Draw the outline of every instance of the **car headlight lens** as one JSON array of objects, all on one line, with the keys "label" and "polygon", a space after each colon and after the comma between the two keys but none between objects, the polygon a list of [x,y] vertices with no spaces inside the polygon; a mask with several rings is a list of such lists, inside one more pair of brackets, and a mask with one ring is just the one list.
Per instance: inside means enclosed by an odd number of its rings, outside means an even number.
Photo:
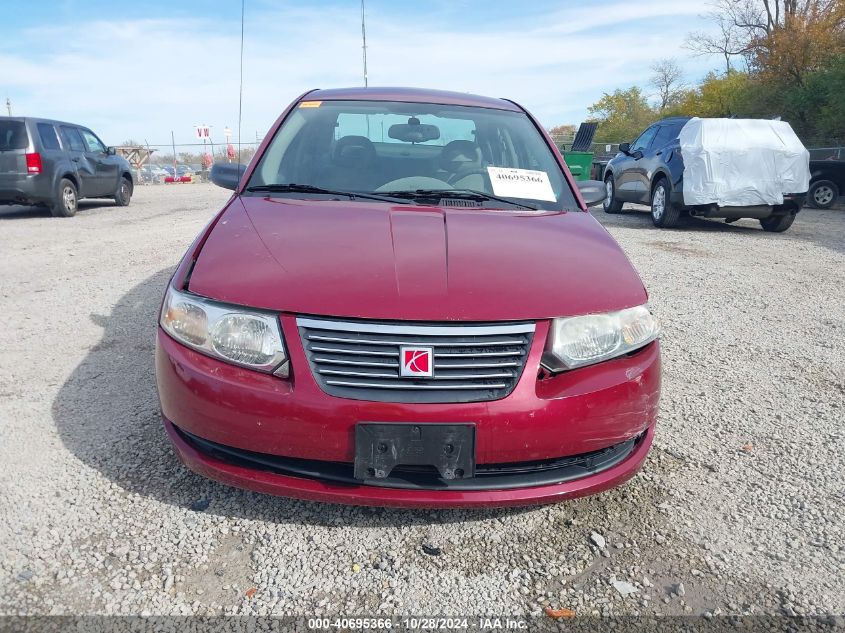
[{"label": "car headlight lens", "polygon": [[220,320],[213,326],[211,338],[212,347],[218,354],[239,363],[250,365],[264,365],[272,359],[276,351],[275,340],[275,332],[263,321],[250,316],[238,315],[227,315]]},{"label": "car headlight lens", "polygon": [[245,367],[287,376],[287,358],[277,316],[247,309],[237,306],[222,304],[194,295],[176,290],[171,287],[167,292],[161,312],[160,324],[167,333],[182,344],[209,355]]},{"label": "car headlight lens", "polygon": [[543,356],[543,365],[554,371],[577,368],[619,356],[636,350],[656,339],[659,334],[659,323],[646,306],[638,306],[616,312],[555,319],[552,324],[546,351]]}]

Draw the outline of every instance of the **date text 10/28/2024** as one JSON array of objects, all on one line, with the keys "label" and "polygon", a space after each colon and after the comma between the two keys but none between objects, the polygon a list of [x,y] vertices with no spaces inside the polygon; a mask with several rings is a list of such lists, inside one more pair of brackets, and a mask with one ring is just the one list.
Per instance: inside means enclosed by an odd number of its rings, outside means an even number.
[{"label": "date text 10/28/2024", "polygon": [[405,617],[396,619],[380,617],[369,618],[363,617],[342,618],[308,618],[307,625],[309,629],[322,630],[416,630],[528,630],[528,623],[526,619],[509,617],[442,618],[438,617]]}]

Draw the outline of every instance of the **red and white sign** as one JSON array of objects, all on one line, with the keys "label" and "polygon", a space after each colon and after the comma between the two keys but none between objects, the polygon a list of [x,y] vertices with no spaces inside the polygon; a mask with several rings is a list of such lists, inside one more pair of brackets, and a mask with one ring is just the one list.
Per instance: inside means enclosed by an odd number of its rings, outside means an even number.
[{"label": "red and white sign", "polygon": [[433,355],[432,348],[428,347],[400,347],[400,354],[401,361],[400,372],[401,377],[431,377],[433,374]]},{"label": "red and white sign", "polygon": [[206,139],[210,138],[210,126],[196,126],[196,133],[198,139]]}]

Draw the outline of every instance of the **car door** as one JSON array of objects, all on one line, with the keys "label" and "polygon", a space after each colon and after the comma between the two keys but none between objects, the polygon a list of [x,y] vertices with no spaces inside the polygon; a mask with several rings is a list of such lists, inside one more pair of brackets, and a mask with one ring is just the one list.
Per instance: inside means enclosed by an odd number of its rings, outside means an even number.
[{"label": "car door", "polygon": [[[645,183],[650,194],[650,189],[655,173],[662,167],[666,168],[666,163],[669,157],[669,149],[677,139],[679,132],[684,123],[674,122],[661,123],[648,149],[644,152],[644,156],[641,162],[644,166],[646,179]],[[671,185],[675,185],[672,181]]]},{"label": "car door", "polygon": [[93,196],[97,194],[98,187],[96,173],[96,165],[89,159],[86,145],[77,127],[66,125],[60,125],[60,131],[63,145],[76,172],[79,186],[79,197]]},{"label": "car door", "polygon": [[119,164],[116,157],[108,154],[105,144],[91,131],[85,128],[78,128],[87,149],[87,156],[94,166],[97,189],[97,193],[91,195],[111,195],[115,193],[118,183]]},{"label": "car door", "polygon": [[647,166],[644,162],[647,152],[659,128],[659,124],[654,124],[645,130],[631,145],[625,162],[624,171],[621,175],[617,187],[620,193],[620,199],[637,202],[648,202],[649,192]]}]

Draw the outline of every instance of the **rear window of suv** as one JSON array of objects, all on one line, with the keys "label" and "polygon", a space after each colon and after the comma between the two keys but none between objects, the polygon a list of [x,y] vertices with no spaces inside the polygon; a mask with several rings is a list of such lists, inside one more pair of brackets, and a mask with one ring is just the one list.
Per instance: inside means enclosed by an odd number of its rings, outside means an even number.
[{"label": "rear window of suv", "polygon": [[38,132],[44,149],[49,150],[56,150],[60,149],[60,146],[57,134],[53,125],[45,123],[38,123],[37,126]]},{"label": "rear window of suv", "polygon": [[0,151],[5,151],[25,149],[29,143],[25,125],[23,121],[0,121]]}]

